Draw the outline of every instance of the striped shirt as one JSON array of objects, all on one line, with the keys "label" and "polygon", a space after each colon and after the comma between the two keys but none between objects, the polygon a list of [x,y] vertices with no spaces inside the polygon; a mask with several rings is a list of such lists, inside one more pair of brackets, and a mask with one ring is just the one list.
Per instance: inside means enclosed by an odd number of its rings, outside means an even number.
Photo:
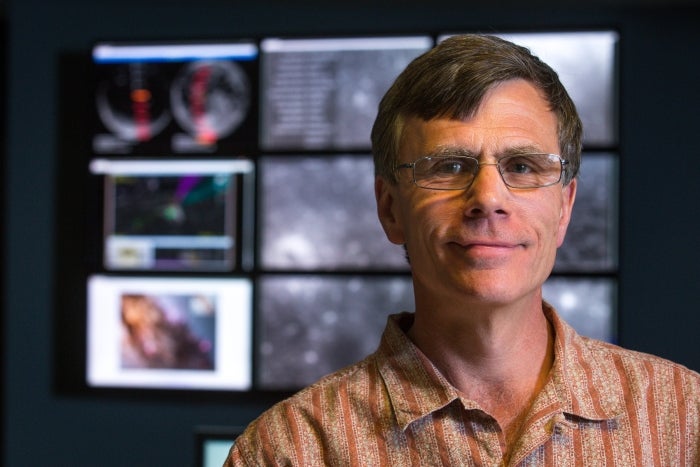
[{"label": "striped shirt", "polygon": [[632,351],[580,336],[545,304],[545,313],[555,329],[555,360],[546,384],[535,400],[526,418],[519,438],[506,459],[504,435],[495,420],[479,407],[477,402],[465,399],[433,366],[422,363],[418,350],[401,330],[409,327],[413,316],[405,313],[390,317],[378,350],[361,362],[326,377],[288,399],[277,404],[252,423],[237,440],[225,465],[346,466],[406,466],[411,465],[434,466],[570,465],[603,466],[700,466],[700,375],[682,366],[657,357]]}]

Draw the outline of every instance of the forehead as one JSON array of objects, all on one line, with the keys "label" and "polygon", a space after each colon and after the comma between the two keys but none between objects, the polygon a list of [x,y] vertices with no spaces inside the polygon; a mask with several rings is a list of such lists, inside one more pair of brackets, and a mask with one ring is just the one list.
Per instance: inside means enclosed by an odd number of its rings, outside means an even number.
[{"label": "forehead", "polygon": [[539,89],[529,82],[522,80],[511,80],[496,85],[487,92],[474,115],[463,119],[455,119],[444,117],[427,120],[411,117],[405,119],[399,147],[399,155],[402,160],[429,154],[441,149],[455,147],[484,157],[495,156],[518,147],[529,148],[535,152],[559,153],[557,118]]}]

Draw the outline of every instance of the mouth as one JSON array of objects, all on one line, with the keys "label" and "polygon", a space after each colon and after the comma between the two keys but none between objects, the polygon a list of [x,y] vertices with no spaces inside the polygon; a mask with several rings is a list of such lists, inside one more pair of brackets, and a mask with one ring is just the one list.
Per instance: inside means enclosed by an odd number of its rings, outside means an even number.
[{"label": "mouth", "polygon": [[491,243],[475,242],[463,246],[464,249],[468,251],[481,252],[508,252],[513,250],[518,247],[516,245],[500,243]]},{"label": "mouth", "polygon": [[514,242],[493,240],[470,240],[468,241],[460,241],[452,242],[452,245],[458,248],[464,253],[473,258],[502,258],[512,254],[526,245]]},{"label": "mouth", "polygon": [[513,249],[524,245],[518,242],[506,241],[502,240],[480,239],[469,239],[467,240],[457,240],[452,242],[466,249],[477,248],[509,249]]}]

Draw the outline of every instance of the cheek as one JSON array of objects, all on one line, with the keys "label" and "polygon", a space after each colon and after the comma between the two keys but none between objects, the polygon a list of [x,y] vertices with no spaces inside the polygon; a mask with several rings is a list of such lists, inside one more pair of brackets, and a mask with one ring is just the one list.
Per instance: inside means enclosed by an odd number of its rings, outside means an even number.
[{"label": "cheek", "polygon": [[414,250],[416,254],[424,250],[430,250],[433,246],[438,244],[445,231],[455,224],[455,219],[459,219],[460,215],[454,203],[446,200],[443,193],[435,192],[435,197],[431,191],[419,196],[407,197],[406,202],[401,205],[397,214],[400,216],[405,242],[409,250]]},{"label": "cheek", "polygon": [[410,201],[412,214],[410,218],[413,222],[413,228],[423,232],[437,231],[447,228],[447,226],[454,224],[456,219],[460,219],[462,216],[459,207],[460,203],[455,202],[449,198],[445,196],[443,192],[435,191],[433,196],[433,192],[428,192],[429,196],[425,196],[417,197]]},{"label": "cheek", "polygon": [[522,209],[517,223],[524,232],[530,232],[530,235],[536,238],[541,248],[545,250],[556,249],[562,244],[566,230],[566,226],[563,222],[562,211],[559,207],[550,204],[537,207],[531,205]]}]

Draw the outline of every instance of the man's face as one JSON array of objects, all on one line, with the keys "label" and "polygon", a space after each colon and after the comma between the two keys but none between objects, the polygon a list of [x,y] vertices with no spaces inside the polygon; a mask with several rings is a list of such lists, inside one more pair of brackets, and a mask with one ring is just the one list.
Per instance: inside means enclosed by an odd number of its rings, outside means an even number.
[{"label": "man's face", "polygon": [[[401,169],[395,186],[378,176],[376,186],[379,218],[390,241],[406,245],[411,264],[418,307],[468,300],[476,304],[504,305],[539,301],[541,286],[551,272],[556,250],[563,242],[575,196],[576,180],[564,187],[561,183],[548,187],[529,189],[512,189],[505,185],[495,165],[482,166],[471,186],[463,190],[442,191],[420,188],[412,183],[411,169]],[[459,152],[471,152],[484,164],[495,163],[501,156],[516,151],[559,154],[556,118],[535,86],[523,80],[512,80],[497,85],[487,93],[476,115],[465,120],[441,118],[426,121],[415,118],[407,120],[403,130],[398,163],[410,163],[421,157],[453,148]]]}]

